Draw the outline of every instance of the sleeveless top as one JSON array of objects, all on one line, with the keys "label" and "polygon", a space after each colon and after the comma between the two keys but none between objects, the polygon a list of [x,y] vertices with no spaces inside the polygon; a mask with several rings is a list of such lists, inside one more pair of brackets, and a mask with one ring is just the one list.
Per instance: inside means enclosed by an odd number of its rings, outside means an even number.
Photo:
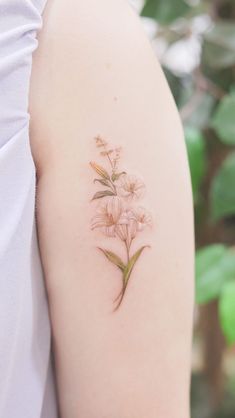
[{"label": "sleeveless top", "polygon": [[42,13],[47,0],[0,0],[0,418],[58,418],[55,391],[54,372],[50,344],[51,335],[47,301],[38,246],[35,221],[35,168],[29,143],[29,125],[28,100],[31,70],[32,54],[38,43],[36,36],[42,25]]}]

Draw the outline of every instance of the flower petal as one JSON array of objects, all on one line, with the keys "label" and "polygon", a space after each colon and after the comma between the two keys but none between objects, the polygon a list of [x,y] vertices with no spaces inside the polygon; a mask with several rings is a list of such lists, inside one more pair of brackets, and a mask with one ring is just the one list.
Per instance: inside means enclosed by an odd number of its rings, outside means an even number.
[{"label": "flower petal", "polygon": [[114,223],[117,223],[121,215],[122,211],[122,203],[121,199],[117,196],[114,196],[109,199],[107,203],[107,211],[109,215],[113,215],[112,216]]}]

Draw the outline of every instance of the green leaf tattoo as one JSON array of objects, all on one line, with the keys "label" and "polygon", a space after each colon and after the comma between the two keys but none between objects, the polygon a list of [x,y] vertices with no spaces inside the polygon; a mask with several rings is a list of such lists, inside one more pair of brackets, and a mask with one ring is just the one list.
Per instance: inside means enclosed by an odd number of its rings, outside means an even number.
[{"label": "green leaf tattoo", "polygon": [[96,192],[92,199],[93,200],[102,198],[106,196],[113,196],[115,195],[112,191],[108,190],[102,190],[104,191],[100,191]]},{"label": "green leaf tattoo", "polygon": [[107,258],[107,259],[117,266],[123,272],[124,272],[126,267],[119,256],[112,252],[101,248],[99,248],[104,254]]},{"label": "green leaf tattoo", "polygon": [[96,179],[98,178],[94,179],[94,183],[97,182],[98,182],[103,185],[109,187],[111,187],[111,185],[109,181],[110,180],[102,179]]},{"label": "green leaf tattoo", "polygon": [[136,262],[138,262],[137,261],[144,249],[145,248],[149,246],[142,246],[131,258],[127,265],[126,265],[125,269],[123,273],[123,278],[125,286],[127,285],[129,279]]},{"label": "green leaf tattoo", "polygon": [[135,265],[143,252],[149,245],[142,245],[138,250],[131,254],[132,244],[141,231],[152,226],[152,218],[148,211],[143,207],[135,204],[143,195],[145,191],[145,185],[142,179],[125,171],[119,171],[119,165],[121,148],[110,149],[107,142],[98,135],[95,139],[97,148],[100,148],[100,156],[105,157],[110,169],[107,169],[92,161],[90,165],[99,177],[94,179],[94,183],[98,183],[109,188],[108,189],[97,191],[92,198],[93,201],[98,199],[99,203],[96,209],[96,213],[91,220],[91,230],[97,229],[104,233],[107,237],[114,238],[123,244],[124,251],[126,256],[124,262],[122,257],[107,249],[99,247],[98,248],[106,258],[110,262],[120,270],[122,279],[122,285],[121,290],[114,300],[115,308],[115,312],[119,307],[123,299],[129,280]]}]

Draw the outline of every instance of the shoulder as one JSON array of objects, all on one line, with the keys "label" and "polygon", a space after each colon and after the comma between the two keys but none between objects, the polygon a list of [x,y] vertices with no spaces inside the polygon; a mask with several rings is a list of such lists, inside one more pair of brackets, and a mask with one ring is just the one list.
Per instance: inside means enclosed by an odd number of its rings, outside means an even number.
[{"label": "shoulder", "polygon": [[[52,153],[59,152],[60,144],[63,149],[70,144],[71,139],[79,126],[85,126],[89,117],[90,123],[96,125],[98,120],[103,124],[103,118],[111,120],[121,112],[127,116],[140,111],[142,101],[150,104],[154,101],[156,115],[159,122],[165,114],[171,114],[177,129],[181,129],[174,103],[162,71],[139,18],[126,0],[69,0],[48,0],[43,17],[43,28],[38,37],[39,45],[33,59],[30,94],[31,134],[31,142],[36,162],[45,160]],[[113,101],[118,95],[119,101]]]},{"label": "shoulder", "polygon": [[[65,0],[47,0],[47,2],[43,16],[44,26],[43,33],[47,36],[57,41],[57,46],[59,41],[62,42],[61,47],[69,40],[72,47],[78,43],[86,42],[91,37],[96,36],[96,41],[105,34],[111,36],[110,42],[116,34],[121,35],[125,40],[125,35],[131,36],[132,33],[134,39],[137,31],[143,31],[139,18],[127,0],[101,0],[97,1],[91,0],[70,0],[69,2]],[[73,35],[80,35],[78,38]],[[110,40],[107,37],[106,41]]]}]

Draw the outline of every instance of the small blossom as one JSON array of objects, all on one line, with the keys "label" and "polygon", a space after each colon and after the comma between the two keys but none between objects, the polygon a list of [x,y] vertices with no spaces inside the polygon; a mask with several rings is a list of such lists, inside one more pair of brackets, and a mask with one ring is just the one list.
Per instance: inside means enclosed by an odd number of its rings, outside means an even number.
[{"label": "small blossom", "polygon": [[120,239],[127,242],[129,246],[131,242],[136,236],[137,232],[137,223],[134,215],[133,214],[132,210],[125,210],[121,215],[116,226],[116,232]]},{"label": "small blossom", "polygon": [[137,207],[137,208],[132,209],[133,218],[136,220],[137,226],[137,231],[142,231],[145,227],[149,226],[150,228],[152,225],[152,219],[151,215],[147,212],[145,208],[141,207]]},{"label": "small blossom", "polygon": [[101,138],[102,137],[98,135],[98,136],[95,137],[96,146],[99,147],[103,147],[107,146],[107,141],[105,141],[105,140]]},{"label": "small blossom", "polygon": [[113,152],[113,150],[111,149],[109,150],[101,151],[100,154],[102,156],[110,156]]},{"label": "small blossom", "polygon": [[101,229],[105,235],[113,237],[117,234],[115,229],[122,214],[124,209],[122,201],[118,196],[114,196],[108,198],[99,205],[97,211],[96,215],[92,218],[91,225],[91,229],[93,230],[97,228]]},{"label": "small blossom", "polygon": [[134,175],[125,175],[120,178],[119,186],[118,189],[119,195],[129,200],[136,199],[140,198],[143,194],[145,190],[145,186],[142,180]]},{"label": "small blossom", "polygon": [[147,226],[152,227],[152,219],[151,215],[147,212],[145,208],[141,207],[136,208],[132,208],[124,211],[121,215],[115,228],[117,234],[121,240],[126,241],[130,245],[131,241],[136,237],[137,233],[143,231]]},{"label": "small blossom", "polygon": [[94,170],[95,170],[97,174],[99,174],[102,178],[109,179],[109,175],[107,171],[101,166],[92,161],[91,160],[90,165]]}]

